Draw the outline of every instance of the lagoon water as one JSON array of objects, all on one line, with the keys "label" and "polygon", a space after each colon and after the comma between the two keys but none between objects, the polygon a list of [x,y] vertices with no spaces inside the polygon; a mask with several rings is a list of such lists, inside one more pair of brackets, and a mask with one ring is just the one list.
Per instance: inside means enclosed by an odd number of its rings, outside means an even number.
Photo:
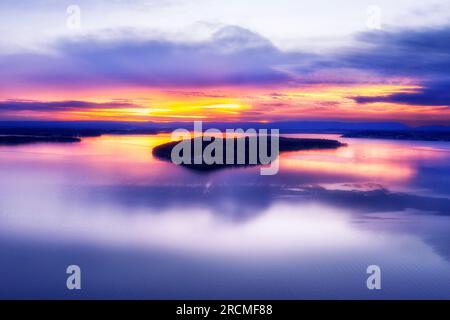
[{"label": "lagoon water", "polygon": [[[369,299],[392,298],[450,298],[450,143],[441,142],[347,139],[334,135],[292,135],[298,137],[316,137],[336,139],[349,145],[338,149],[282,153],[280,161],[280,172],[273,176],[261,176],[257,167],[226,169],[208,173],[198,173],[152,158],[152,147],[170,140],[168,133],[151,136],[113,135],[84,139],[78,144],[38,144],[19,146],[0,146],[0,298],[39,298],[240,299],[360,298]],[[77,291],[66,290],[66,266],[80,265],[82,272],[82,289]],[[367,290],[368,265],[378,265],[381,269],[381,290]]]}]

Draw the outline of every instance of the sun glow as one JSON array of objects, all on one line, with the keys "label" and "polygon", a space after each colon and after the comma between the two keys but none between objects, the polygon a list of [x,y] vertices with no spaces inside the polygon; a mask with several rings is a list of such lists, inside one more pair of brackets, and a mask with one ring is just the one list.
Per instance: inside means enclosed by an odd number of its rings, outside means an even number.
[{"label": "sun glow", "polygon": [[[450,119],[450,109],[433,106],[415,106],[397,103],[385,102],[357,103],[354,97],[382,97],[397,93],[408,93],[417,92],[422,87],[411,85],[388,85],[382,84],[352,85],[307,85],[300,87],[223,88],[210,88],[199,91],[194,89],[151,90],[135,89],[100,91],[96,93],[78,92],[71,96],[67,92],[62,95],[54,94],[47,96],[41,95],[32,99],[51,103],[61,101],[62,106],[53,110],[36,108],[26,111],[27,118],[36,119],[65,120],[101,120],[124,121],[159,121],[188,120],[192,119],[210,121],[247,121],[264,122],[288,120],[315,119],[370,120],[400,120],[413,122],[418,120]],[[6,110],[3,114],[10,118],[24,118],[23,111]],[[83,101],[89,106],[75,107],[64,107],[64,101]],[[31,99],[31,97],[22,97],[22,99]]]}]

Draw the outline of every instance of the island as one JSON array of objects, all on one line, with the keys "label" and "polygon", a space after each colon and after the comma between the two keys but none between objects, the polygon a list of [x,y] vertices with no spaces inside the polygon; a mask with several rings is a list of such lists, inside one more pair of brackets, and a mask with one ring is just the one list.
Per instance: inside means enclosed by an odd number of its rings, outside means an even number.
[{"label": "island", "polygon": [[162,132],[151,128],[125,123],[87,123],[78,122],[72,123],[64,122],[60,123],[32,122],[16,123],[0,122],[0,145],[18,145],[36,143],[69,143],[80,142],[82,138],[93,137],[99,137],[104,134],[125,135],[155,134]]},{"label": "island", "polygon": [[[190,150],[189,161],[178,164],[186,168],[198,171],[210,171],[225,168],[261,165],[268,163],[262,159],[259,147],[261,138],[267,139],[267,148],[261,153],[269,158],[269,163],[275,160],[279,156],[276,152],[272,154],[271,145],[272,145],[271,136],[263,137],[259,136],[252,139],[248,137],[232,138],[222,138],[212,137],[206,141],[201,137],[193,138],[182,141],[190,146]],[[279,137],[279,153],[284,152],[321,149],[334,149],[347,145],[336,140],[301,138],[295,138]],[[166,161],[173,162],[172,153],[175,147],[179,145],[180,141],[174,141],[157,146],[153,148],[152,153],[155,158]],[[196,163],[195,159],[201,159],[207,149],[217,138],[223,151],[217,163],[208,164],[203,161]],[[252,143],[256,146],[256,157],[250,154]],[[200,148],[195,149],[196,142]],[[239,144],[244,148],[238,150]],[[180,155],[184,156],[183,151]],[[213,151],[212,155],[216,156]]]}]

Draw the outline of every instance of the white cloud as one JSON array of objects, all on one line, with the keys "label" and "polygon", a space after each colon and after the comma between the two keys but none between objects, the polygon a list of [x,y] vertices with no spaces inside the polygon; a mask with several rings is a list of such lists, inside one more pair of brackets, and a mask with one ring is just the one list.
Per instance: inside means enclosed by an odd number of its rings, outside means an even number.
[{"label": "white cloud", "polygon": [[85,0],[71,1],[18,1],[5,0],[0,5],[2,16],[0,23],[0,30],[3,36],[0,49],[9,50],[25,47],[36,47],[41,42],[46,42],[55,37],[69,36],[74,33],[66,27],[66,9],[69,4],[78,4],[82,11],[82,33],[95,33],[99,30],[131,27],[146,30],[153,30],[160,33],[188,40],[197,40],[208,35],[224,25],[235,25],[252,30],[268,38],[282,49],[320,50],[341,45],[350,39],[350,35],[366,29],[367,6],[375,4],[381,8],[383,25],[393,25],[407,27],[428,26],[443,23],[450,18],[450,4],[445,0],[438,0],[426,3],[416,0],[388,0],[368,1],[352,0],[340,1],[318,0],[310,2],[291,0],[282,0],[276,1],[262,0],[257,2],[252,0],[164,0],[90,1]]}]

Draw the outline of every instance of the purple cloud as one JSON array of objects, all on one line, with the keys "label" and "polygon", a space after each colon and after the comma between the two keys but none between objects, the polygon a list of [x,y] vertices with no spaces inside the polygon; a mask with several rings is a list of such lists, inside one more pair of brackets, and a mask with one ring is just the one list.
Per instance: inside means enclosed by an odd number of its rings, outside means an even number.
[{"label": "purple cloud", "polygon": [[341,53],[335,59],[331,64],[336,67],[344,67],[367,71],[380,76],[384,76],[387,80],[391,77],[406,77],[411,79],[417,84],[424,88],[416,92],[397,93],[388,96],[376,97],[354,96],[354,100],[360,103],[381,102],[388,102],[415,105],[450,106],[450,25],[437,28],[416,30],[405,30],[374,32],[363,33],[358,36],[361,46]]},{"label": "purple cloud", "polygon": [[377,96],[373,97],[363,96],[354,97],[355,101],[362,104],[366,103],[381,102],[399,103],[413,105],[442,106],[450,106],[450,82],[444,82],[439,82],[427,83],[423,89],[416,92],[406,93],[399,93],[393,94],[386,96]]},{"label": "purple cloud", "polygon": [[85,101],[56,101],[48,102],[44,101],[28,100],[7,100],[3,101],[0,101],[0,111],[34,111],[69,110],[74,110],[96,108],[113,108],[130,107],[134,107],[135,105],[131,103],[123,102],[118,102],[114,101],[103,103],[97,103]]},{"label": "purple cloud", "polygon": [[3,73],[2,82],[28,83],[70,87],[89,86],[131,85],[144,86],[198,86],[221,85],[258,84],[278,83],[289,81],[291,76],[275,68],[279,65],[294,63],[308,56],[300,53],[289,54],[278,50],[269,40],[242,28],[229,26],[217,31],[209,41],[198,43],[181,43],[168,41],[128,39],[107,41],[90,38],[60,41],[52,48],[57,54],[29,54],[0,56],[0,67]]},{"label": "purple cloud", "polygon": [[[131,37],[107,41],[89,37],[73,40],[61,40],[54,45],[51,54],[30,53],[26,54],[0,55],[0,68],[2,72],[0,84],[5,91],[9,88],[42,86],[67,89],[135,86],[167,88],[231,85],[261,85],[272,84],[299,85],[307,83],[328,83],[339,84],[373,82],[378,83],[383,82],[390,83],[395,78],[408,78],[425,88],[421,92],[396,94],[388,97],[352,97],[359,103],[383,101],[422,105],[450,105],[450,26],[429,29],[411,30],[376,31],[359,34],[357,46],[324,56],[301,52],[283,52],[262,36],[239,27],[228,26],[218,31],[207,42],[185,43],[162,40],[142,40]],[[5,103],[1,108],[8,108]]]}]

